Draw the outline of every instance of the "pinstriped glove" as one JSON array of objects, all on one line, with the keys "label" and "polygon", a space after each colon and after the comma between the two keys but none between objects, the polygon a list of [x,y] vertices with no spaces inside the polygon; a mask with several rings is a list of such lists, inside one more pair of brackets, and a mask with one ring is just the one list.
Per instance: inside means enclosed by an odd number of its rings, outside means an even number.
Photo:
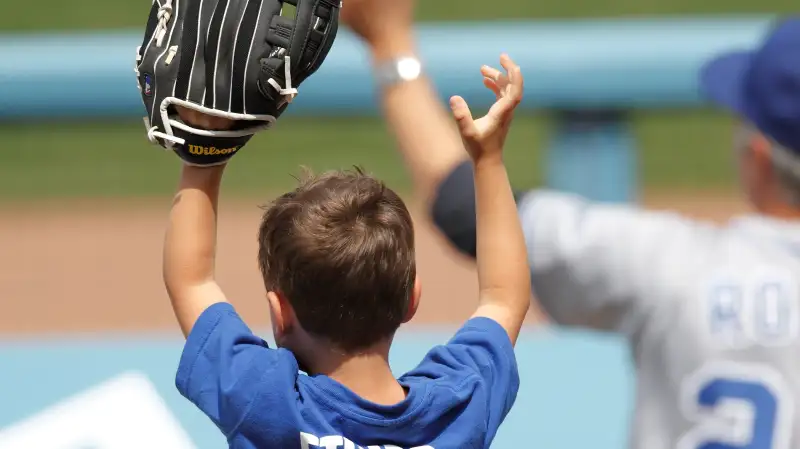
[{"label": "pinstriped glove", "polygon": [[[298,93],[297,87],[318,69],[328,54],[337,34],[340,0],[155,0],[150,12],[142,45],[137,48],[135,71],[138,85],[147,113],[144,119],[150,141],[174,152],[188,164],[206,166],[223,164],[246,144],[254,134],[270,127],[284,111]],[[200,129],[189,125],[179,118],[177,106],[233,121],[233,126],[222,130]],[[295,6],[295,16],[280,15],[286,4]]]}]

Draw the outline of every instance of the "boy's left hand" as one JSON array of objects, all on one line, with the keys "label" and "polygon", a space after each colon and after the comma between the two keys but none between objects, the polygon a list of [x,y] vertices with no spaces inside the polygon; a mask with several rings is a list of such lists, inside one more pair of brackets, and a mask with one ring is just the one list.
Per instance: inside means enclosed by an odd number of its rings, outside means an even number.
[{"label": "boy's left hand", "polygon": [[229,129],[236,123],[232,120],[206,114],[190,109],[179,106],[175,109],[177,109],[179,116],[182,120],[198,128],[209,130],[224,130]]},{"label": "boy's left hand", "polygon": [[488,88],[496,95],[496,101],[485,116],[474,121],[465,99],[459,96],[452,97],[450,101],[451,108],[458,125],[465,148],[473,160],[477,161],[483,158],[502,158],[502,151],[513,117],[514,110],[521,103],[524,87],[524,82],[520,67],[507,55],[503,54],[500,58],[500,62],[506,73],[486,65],[481,68],[484,84]]},{"label": "boy's left hand", "polygon": [[[336,1],[288,2],[281,0],[227,0],[226,17],[219,15],[216,0],[166,0],[153,2],[141,46],[137,47],[135,67],[137,82],[146,112],[145,122],[149,141],[174,152],[187,164],[198,166],[211,166],[225,163],[244,147],[254,135],[269,128],[285,111],[298,93],[298,87],[317,71],[328,55],[337,34],[340,3]],[[223,121],[232,120],[235,124],[220,129],[216,122],[206,119],[200,121],[210,125],[201,128],[183,120],[175,109],[179,106],[215,116]],[[213,39],[194,39],[195,33],[185,31],[199,20]],[[290,16],[281,14],[285,3],[293,3],[297,10]],[[249,41],[251,46],[236,45]]]}]

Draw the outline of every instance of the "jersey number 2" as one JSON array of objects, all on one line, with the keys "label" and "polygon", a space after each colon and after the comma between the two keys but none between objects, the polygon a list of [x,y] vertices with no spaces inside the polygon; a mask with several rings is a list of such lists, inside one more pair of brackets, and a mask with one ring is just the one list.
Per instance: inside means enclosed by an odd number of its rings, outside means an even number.
[{"label": "jersey number 2", "polygon": [[682,402],[684,415],[696,424],[695,428],[684,436],[678,444],[678,449],[788,449],[792,439],[793,407],[791,390],[778,372],[767,366],[726,362],[712,362],[703,367],[683,383]]}]

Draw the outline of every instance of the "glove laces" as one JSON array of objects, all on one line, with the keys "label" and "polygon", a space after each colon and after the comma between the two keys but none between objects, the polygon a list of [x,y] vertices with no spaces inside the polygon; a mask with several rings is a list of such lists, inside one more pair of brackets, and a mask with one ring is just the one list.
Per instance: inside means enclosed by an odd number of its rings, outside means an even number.
[{"label": "glove laces", "polygon": [[285,96],[288,103],[291,103],[293,99],[297,96],[298,92],[296,88],[292,87],[291,69],[290,62],[290,56],[286,55],[284,58],[285,63],[284,66],[284,72],[286,83],[286,87],[281,87],[279,83],[273,78],[268,79],[269,84],[278,91],[281,95]]},{"label": "glove laces", "polygon": [[[158,144],[158,137],[173,144],[182,145],[186,142],[184,139],[165,133],[158,131],[158,127],[153,126],[151,127],[147,127],[147,137],[150,142],[154,144]],[[146,126],[147,125],[147,121],[145,121]],[[168,150],[170,148],[164,148]]]},{"label": "glove laces", "polygon": [[157,15],[158,22],[155,29],[155,34],[156,46],[161,47],[164,38],[166,34],[168,22],[169,22],[173,10],[172,5],[172,0],[165,0],[165,3],[159,7]]}]

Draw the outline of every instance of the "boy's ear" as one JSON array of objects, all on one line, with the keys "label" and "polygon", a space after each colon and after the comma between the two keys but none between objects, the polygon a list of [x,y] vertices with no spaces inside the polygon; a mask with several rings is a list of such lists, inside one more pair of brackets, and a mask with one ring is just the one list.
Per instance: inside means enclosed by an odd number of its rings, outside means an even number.
[{"label": "boy's ear", "polygon": [[415,279],[414,287],[413,287],[407,310],[406,315],[403,320],[403,324],[409,322],[414,316],[418,308],[420,300],[422,293],[422,289],[420,280],[418,276]]},{"label": "boy's ear", "polygon": [[294,325],[294,313],[288,301],[278,292],[268,291],[267,298],[269,304],[274,337],[278,339],[290,333]]}]

